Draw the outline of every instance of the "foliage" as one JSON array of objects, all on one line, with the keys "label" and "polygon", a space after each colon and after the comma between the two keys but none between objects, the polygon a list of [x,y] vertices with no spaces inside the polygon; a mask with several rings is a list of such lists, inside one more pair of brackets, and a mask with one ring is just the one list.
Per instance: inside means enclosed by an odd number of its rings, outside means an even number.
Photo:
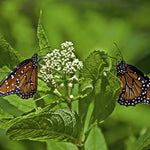
[{"label": "foliage", "polygon": [[[68,90],[67,98],[61,96],[42,80],[42,75],[38,72],[38,90],[33,99],[23,100],[15,95],[4,97],[0,97],[0,128],[5,130],[0,130],[0,149],[8,150],[17,149],[23,150],[34,149],[54,149],[71,149],[75,150],[80,149],[91,149],[132,150],[132,149],[143,150],[149,149],[149,124],[150,126],[149,116],[150,112],[149,105],[140,104],[135,107],[126,107],[116,104],[120,87],[120,83],[111,70],[111,63],[116,64],[107,55],[116,57],[117,48],[113,46],[113,42],[116,42],[121,51],[123,57],[127,63],[132,64],[136,66],[145,73],[149,75],[149,65],[150,48],[149,41],[150,37],[149,28],[150,24],[149,17],[150,4],[148,0],[139,1],[131,0],[123,1],[119,0],[111,1],[70,1],[66,0],[60,1],[47,0],[43,1],[17,1],[19,0],[9,1],[0,1],[1,14],[0,35],[0,80],[17,64],[27,58],[31,57],[35,51],[41,56],[40,67],[44,65],[43,57],[48,53],[52,52],[53,47],[58,48],[60,44],[66,40],[71,41],[75,44],[75,54],[78,59],[83,60],[84,67],[76,73],[80,81],[73,84],[74,86]],[[42,115],[56,125],[55,128],[51,128],[49,132],[44,132],[42,129],[47,126],[47,120],[45,125],[40,122],[44,122],[41,118]],[[43,12],[37,27],[37,20],[41,8]],[[67,90],[59,86],[56,88],[64,94]],[[12,140],[16,140],[25,139],[18,142],[7,140],[9,135]],[[31,132],[31,134],[22,128],[26,126]],[[75,96],[71,99],[69,98],[70,92]],[[60,135],[56,133],[60,126]],[[37,43],[36,34],[39,41],[37,49]],[[44,23],[45,31],[41,23]],[[30,117],[32,120],[29,124]],[[62,132],[63,128],[67,129]],[[55,118],[52,114],[56,114]],[[74,121],[74,129],[73,126],[73,119]],[[40,133],[39,127],[42,130]],[[27,138],[27,133],[30,136]],[[50,139],[46,140],[47,136]],[[38,130],[35,131],[36,126]],[[68,134],[71,135],[69,139]],[[5,132],[8,136],[5,136]]]},{"label": "foliage", "polygon": [[[66,70],[56,68],[58,79],[54,81],[52,80],[45,80],[48,87],[44,89],[44,94],[48,93],[48,96],[57,95],[55,100],[41,107],[40,109],[36,108],[36,101],[39,101],[40,99],[36,100],[30,99],[25,102],[24,107],[22,105],[23,101],[19,104],[20,98],[12,95],[11,101],[9,96],[5,98],[8,102],[26,114],[14,118],[6,112],[1,111],[1,116],[3,115],[0,122],[1,128],[6,129],[6,135],[8,135],[10,139],[17,140],[21,140],[26,139],[40,141],[50,141],[61,142],[63,141],[70,142],[78,146],[80,150],[85,144],[85,150],[90,148],[87,145],[93,141],[95,146],[91,149],[103,147],[103,149],[107,149],[105,141],[102,132],[97,128],[92,127],[95,123],[99,124],[99,122],[106,119],[112,112],[115,106],[117,98],[119,94],[120,84],[117,77],[116,77],[111,73],[107,71],[110,65],[110,61],[106,52],[102,51],[95,51],[90,54],[87,59],[83,63],[76,58],[73,52],[74,49],[71,42],[67,42],[61,45],[63,49],[59,55],[60,55],[66,53],[62,59],[66,58],[66,60],[62,61],[61,67],[66,65],[72,61],[72,70],[70,67]],[[38,29],[38,35],[40,47],[45,52],[44,47],[48,48],[48,40],[45,33],[40,21],[39,20]],[[84,110],[89,111],[90,102],[91,104],[92,102],[94,106],[89,117],[89,121],[87,123],[85,118],[83,121],[82,118],[85,114]],[[53,55],[48,54],[44,58],[46,63],[50,61],[54,66],[53,58],[56,54],[56,49],[54,54],[53,50],[51,53]],[[77,100],[79,107],[79,115],[74,109],[72,103]],[[88,87],[89,82],[93,87],[90,92],[86,90],[89,86]],[[54,107],[59,107],[63,103],[67,103],[68,108],[62,105],[59,109]],[[86,109],[82,103],[86,103],[87,102],[85,101],[89,102]],[[99,137],[102,138],[102,143],[99,143]],[[44,86],[41,81],[40,86]],[[50,69],[50,71],[55,71],[54,69]],[[48,71],[44,75],[46,75],[50,72]],[[109,98],[109,95],[112,95],[112,98]],[[53,106],[51,106],[55,103],[59,103]],[[62,83],[63,85],[63,89],[61,89]],[[76,93],[72,92],[76,89]],[[66,54],[68,49],[68,56]],[[74,59],[76,62],[74,65]],[[86,124],[86,130],[84,127]],[[96,138],[98,140],[92,140]],[[51,65],[48,63],[47,66]],[[8,43],[5,42],[4,45]],[[61,76],[63,78],[60,80]],[[43,70],[43,67],[40,68]],[[51,58],[49,61],[49,57]],[[46,68],[47,70],[50,68]],[[93,97],[91,100],[91,96]],[[104,94],[102,93],[107,92]]]}]

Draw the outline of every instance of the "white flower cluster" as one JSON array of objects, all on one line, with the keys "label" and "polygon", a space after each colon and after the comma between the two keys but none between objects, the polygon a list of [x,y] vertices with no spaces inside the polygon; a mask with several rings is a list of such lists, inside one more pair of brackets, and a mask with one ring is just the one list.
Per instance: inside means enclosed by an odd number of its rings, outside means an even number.
[{"label": "white flower cluster", "polygon": [[63,74],[67,75],[71,75],[70,78],[70,80],[78,80],[78,79],[75,74],[75,73],[83,67],[83,63],[77,59],[74,53],[75,49],[74,50],[73,43],[71,42],[67,42],[66,40],[66,42],[61,44],[61,46],[62,50],[55,49],[50,53],[47,54],[44,58],[45,66],[44,64],[40,70],[41,75],[42,73],[43,79],[44,81],[48,83],[50,82],[54,85],[56,84],[57,80],[59,80],[63,78]]}]

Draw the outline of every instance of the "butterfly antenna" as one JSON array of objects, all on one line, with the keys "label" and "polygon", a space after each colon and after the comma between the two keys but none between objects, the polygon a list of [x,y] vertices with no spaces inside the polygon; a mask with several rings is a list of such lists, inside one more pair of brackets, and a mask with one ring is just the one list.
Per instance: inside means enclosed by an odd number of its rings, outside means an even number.
[{"label": "butterfly antenna", "polygon": [[114,44],[118,50],[120,54],[121,55],[117,55],[119,56],[123,59],[121,51],[117,44],[114,42]]}]

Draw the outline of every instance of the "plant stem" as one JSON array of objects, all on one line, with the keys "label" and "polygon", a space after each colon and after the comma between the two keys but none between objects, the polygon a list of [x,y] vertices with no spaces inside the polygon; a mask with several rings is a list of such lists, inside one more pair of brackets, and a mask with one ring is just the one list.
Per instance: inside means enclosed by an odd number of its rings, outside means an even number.
[{"label": "plant stem", "polygon": [[79,150],[85,150],[84,147],[84,145],[80,146],[77,146]]},{"label": "plant stem", "polygon": [[67,104],[70,110],[71,110],[72,106],[71,103],[68,102]]}]

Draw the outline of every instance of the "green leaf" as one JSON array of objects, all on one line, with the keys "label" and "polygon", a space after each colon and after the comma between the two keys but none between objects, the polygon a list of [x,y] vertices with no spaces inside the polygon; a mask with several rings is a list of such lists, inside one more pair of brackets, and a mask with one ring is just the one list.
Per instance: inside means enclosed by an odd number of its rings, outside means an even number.
[{"label": "green leaf", "polygon": [[89,78],[84,78],[81,82],[80,89],[80,93],[81,91],[82,95],[86,94],[90,94],[92,91],[94,87],[93,86],[92,80],[93,82],[93,80]]},{"label": "green leaf", "polygon": [[6,42],[6,40],[2,37],[4,36],[0,35],[0,57],[1,55],[0,62],[0,67],[7,66],[9,66],[9,68],[15,68],[13,67],[17,65],[15,64],[19,62],[19,57],[18,57],[16,52],[15,51],[10,45],[10,44]]},{"label": "green leaf", "polygon": [[108,72],[107,73],[105,72],[101,77],[101,79],[97,80],[97,82],[95,84],[95,99],[94,110],[92,116],[92,121],[93,123],[96,119],[98,122],[103,120],[107,118],[112,112],[113,111],[116,104],[116,101],[119,96],[119,92],[120,90],[121,84],[118,78],[113,75],[112,73]]},{"label": "green leaf", "polygon": [[88,56],[84,62],[83,68],[81,72],[82,75],[84,79],[82,81],[80,85],[80,91],[81,95],[87,94],[89,96],[80,99],[79,102],[79,111],[81,119],[84,122],[86,116],[89,108],[90,103],[93,101],[95,101],[95,96],[94,98],[95,93],[94,93],[93,89],[95,89],[95,84],[98,79],[101,78],[101,75],[104,70],[108,69],[110,63],[107,55],[108,54],[103,51],[94,51]]},{"label": "green leaf", "polygon": [[25,112],[21,111],[15,106],[11,104],[6,100],[5,101],[4,97],[0,97],[0,109],[1,107],[3,111],[8,114],[12,116],[18,116],[24,113]]},{"label": "green leaf", "polygon": [[[45,32],[43,27],[41,23],[42,13],[42,11],[40,11],[40,15],[38,25],[37,32],[37,36],[39,41],[39,45],[41,52],[45,52],[49,50],[50,47],[49,46],[48,39]],[[45,54],[47,53],[43,53],[41,54]]]},{"label": "green leaf", "polygon": [[2,109],[0,107],[0,119],[4,118],[9,119],[9,118],[13,118],[14,117],[10,114],[6,112]]},{"label": "green leaf", "polygon": [[85,150],[107,150],[107,146],[102,132],[101,132],[100,128],[96,127],[94,127],[90,132],[87,139],[85,143]]},{"label": "green leaf", "polygon": [[55,111],[47,112],[43,112],[36,114],[37,113],[30,115],[24,116],[16,121],[7,131],[6,133],[11,139],[16,140],[30,139],[31,140],[45,141],[49,140],[58,141],[68,141],[76,143],[79,140],[80,136],[80,129],[82,128],[80,122],[76,113],[67,109],[56,109]]},{"label": "green leaf", "polygon": [[25,113],[29,112],[37,107],[36,106],[36,105],[33,99],[34,98],[26,99],[27,100],[22,99],[16,95],[9,95],[11,96],[7,96],[2,99],[4,99],[10,103],[12,105],[18,108],[18,110],[19,110]]},{"label": "green leaf", "polygon": [[101,121],[107,118],[112,112],[115,106],[117,97],[119,96],[119,92],[121,84],[117,77],[116,77],[109,72],[107,71],[111,62],[110,61],[107,54],[103,51],[94,51],[94,52],[90,54],[86,60],[85,59],[84,66],[82,72],[84,79],[81,83],[80,88],[81,95],[82,94],[88,94],[88,96],[82,99],[80,99],[79,104],[79,109],[81,120],[84,122],[89,110],[91,112],[89,109],[89,106],[93,100],[94,104],[94,108],[91,117],[91,123],[93,123],[96,121]]},{"label": "green leaf", "polygon": [[7,129],[8,128],[8,124],[10,120],[11,119],[0,119],[0,129]]},{"label": "green leaf", "polygon": [[108,68],[110,64],[109,60],[107,56],[107,52],[106,54],[104,51],[95,51],[91,53],[87,58],[84,63],[83,68],[81,73],[84,78],[86,79],[90,79],[94,80],[94,81],[98,79],[101,72],[105,70],[103,69],[108,69]]},{"label": "green leaf", "polygon": [[[43,92],[51,90],[50,89],[44,81],[40,78],[38,78],[38,85],[41,85],[39,86],[38,87],[38,91],[42,91]],[[40,75],[40,77],[41,77],[41,76]]]},{"label": "green leaf", "polygon": [[74,145],[70,143],[62,142],[47,142],[47,150],[78,150],[78,148]]},{"label": "green leaf", "polygon": [[38,78],[38,85],[41,85],[39,86],[38,87],[36,97],[35,101],[36,101],[37,106],[38,106],[42,107],[50,104],[57,100],[59,98],[55,95],[53,95],[55,94],[51,92],[50,89],[44,81],[40,78]]},{"label": "green leaf", "polygon": [[134,143],[132,149],[137,150],[148,150],[150,147],[150,128],[146,129],[144,133],[136,140],[135,145]]}]

